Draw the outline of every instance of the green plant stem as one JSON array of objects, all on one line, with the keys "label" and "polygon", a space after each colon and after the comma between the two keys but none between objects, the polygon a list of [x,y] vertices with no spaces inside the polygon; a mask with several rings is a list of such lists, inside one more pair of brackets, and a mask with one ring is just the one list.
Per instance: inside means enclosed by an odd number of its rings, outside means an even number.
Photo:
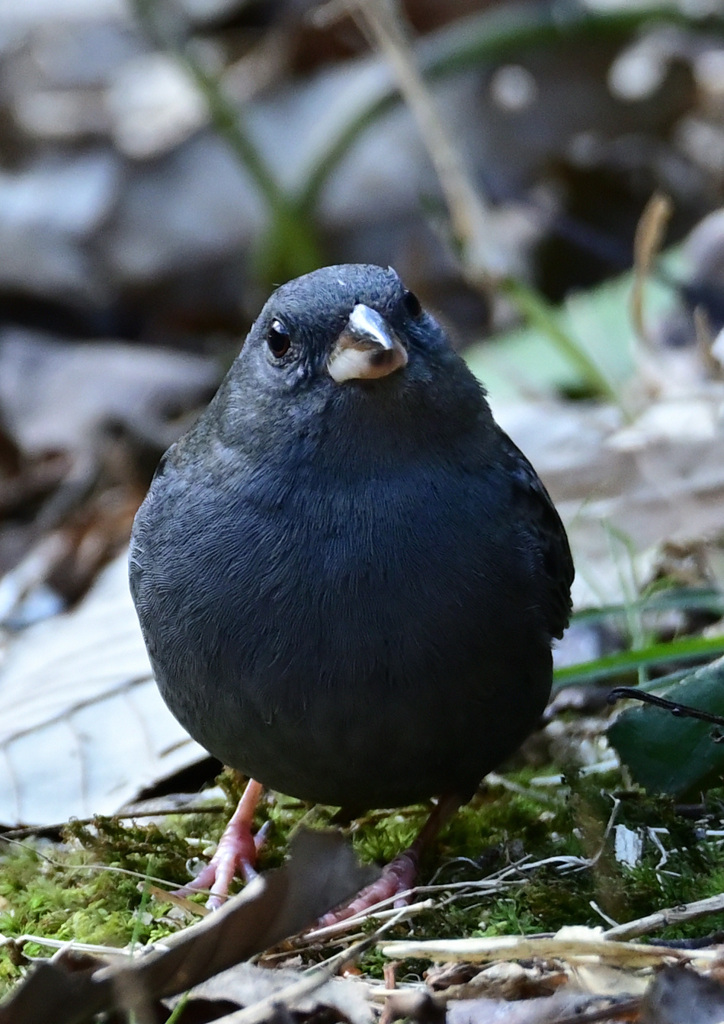
[{"label": "green plant stem", "polygon": [[174,38],[161,27],[156,16],[156,0],[131,0],[138,20],[148,38],[161,50],[172,55],[185,69],[195,83],[206,102],[213,125],[230,145],[264,197],[269,207],[274,210],[288,206],[288,202],[273,173],[254,144],[244,122],[243,115],[225,96],[216,77],[207,72],[191,53],[188,46]]},{"label": "green plant stem", "polygon": [[188,992],[181,995],[177,1004],[170,1016],[166,1020],[165,1024],[176,1024],[183,1016],[190,998],[189,993]]},{"label": "green plant stem", "polygon": [[174,54],[193,79],[206,102],[213,125],[229,145],[265,199],[270,209],[276,213],[281,210],[286,211],[290,204],[271,170],[254,144],[246,125],[242,109],[233,105],[224,94],[217,78],[209,74],[190,54],[188,50],[174,49]]},{"label": "green plant stem", "polygon": [[275,282],[299,275],[319,265],[322,261],[311,211],[306,210],[294,197],[285,190],[255,144],[246,124],[242,110],[228,99],[218,78],[208,72],[194,56],[187,45],[174,39],[160,27],[155,16],[155,0],[132,0],[137,17],[145,32],[157,47],[170,54],[180,63],[193,80],[206,103],[213,127],[226,142],[254,183],[263,199],[269,216],[269,229],[255,256],[258,273],[267,280]]}]

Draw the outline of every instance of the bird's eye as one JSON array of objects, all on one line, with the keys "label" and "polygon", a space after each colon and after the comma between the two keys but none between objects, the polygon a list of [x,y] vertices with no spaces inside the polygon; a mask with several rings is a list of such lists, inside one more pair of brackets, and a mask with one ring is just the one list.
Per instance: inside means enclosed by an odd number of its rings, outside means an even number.
[{"label": "bird's eye", "polygon": [[272,355],[276,358],[281,358],[288,352],[291,342],[289,331],[283,322],[275,318],[271,323],[267,333],[267,343]]},{"label": "bird's eye", "polygon": [[411,318],[416,319],[422,315],[422,307],[419,300],[415,294],[409,290],[405,292],[402,302],[406,312]]}]

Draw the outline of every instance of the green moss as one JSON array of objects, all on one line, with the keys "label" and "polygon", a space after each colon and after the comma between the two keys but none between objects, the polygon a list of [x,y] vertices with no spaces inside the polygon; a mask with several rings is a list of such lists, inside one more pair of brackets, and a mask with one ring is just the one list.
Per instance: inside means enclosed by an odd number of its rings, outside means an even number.
[{"label": "green moss", "polygon": [[[474,881],[525,855],[534,860],[565,856],[589,858],[593,864],[562,874],[554,864],[537,869],[519,886],[492,895],[480,891],[410,919],[398,928],[399,937],[414,939],[553,932],[566,925],[606,926],[592,903],[622,922],[668,907],[719,893],[724,889],[724,857],[716,845],[699,839],[691,822],[678,815],[672,801],[638,791],[621,791],[618,775],[585,778],[571,771],[556,796],[556,804],[543,807],[530,797],[497,789],[484,792],[459,814],[440,839],[436,851],[437,857],[453,854],[455,858],[440,868],[440,861],[429,857],[423,868],[429,873],[438,867],[437,881]],[[607,831],[617,801],[615,820],[631,829],[667,828],[670,835],[662,837],[670,856],[663,871],[658,867],[662,855],[652,842],[645,843],[641,865],[631,870],[615,860],[613,829]],[[724,927],[724,914],[669,927],[651,938],[687,938]],[[366,959],[362,968],[374,974],[380,970],[375,958]],[[719,816],[718,794],[712,794],[712,812]],[[515,779],[524,786],[524,776]]]},{"label": "green moss", "polygon": [[[179,925],[165,918],[170,905],[152,901],[139,916],[144,878],[151,876],[183,880],[186,875],[184,864],[189,854],[187,843],[170,827],[167,831],[155,825],[125,825],[112,819],[97,818],[93,827],[71,823],[62,842],[54,844],[44,839],[0,844],[0,933],[10,938],[29,933],[41,937],[119,947],[129,944],[132,940],[143,943],[169,933]],[[0,991],[19,978],[19,970],[10,956],[0,952]],[[30,955],[49,955],[49,948],[31,943],[25,951]]]},{"label": "green moss", "polygon": [[[449,890],[434,909],[419,913],[388,933],[388,937],[437,938],[554,931],[567,924],[603,924],[591,901],[619,921],[721,892],[724,888],[724,857],[715,843],[703,841],[693,822],[678,815],[672,800],[624,788],[618,775],[584,777],[571,769],[560,787],[537,791],[527,770],[508,775],[516,790],[485,786],[470,804],[460,810],[422,860],[420,883],[471,883],[468,891]],[[71,822],[62,843],[39,840],[0,845],[0,932],[8,936],[28,934],[117,946],[158,940],[182,924],[167,917],[169,905],[152,897],[142,904],[143,879],[153,875],[180,884],[188,878],[186,863],[190,856],[202,858],[220,834],[228,814],[172,815],[158,823],[136,824],[100,817],[90,827]],[[348,829],[360,858],[385,863],[411,842],[427,816],[428,807],[418,806],[400,810],[370,812]],[[296,800],[274,795],[262,802],[256,823],[270,822],[259,866],[263,871],[283,862],[291,833],[301,823],[315,827],[329,826],[334,809],[310,808]],[[633,829],[666,828],[667,864],[652,841],[645,842],[642,864],[630,870],[615,860],[611,819],[615,805],[615,822]],[[563,874],[554,862],[527,873],[523,882],[492,894],[473,884],[524,858],[533,861],[564,857],[590,858],[592,865]],[[666,928],[661,938],[688,937],[724,927],[724,915]],[[19,978],[20,971],[7,948],[0,956],[0,991]],[[381,976],[385,959],[372,949],[360,965],[371,976]],[[724,790],[710,793],[707,812],[717,824],[724,808]],[[227,773],[221,778],[232,805],[242,789],[238,779]],[[422,974],[427,964],[410,962],[398,971],[400,981]],[[48,955],[48,948],[28,947],[29,954]]]}]

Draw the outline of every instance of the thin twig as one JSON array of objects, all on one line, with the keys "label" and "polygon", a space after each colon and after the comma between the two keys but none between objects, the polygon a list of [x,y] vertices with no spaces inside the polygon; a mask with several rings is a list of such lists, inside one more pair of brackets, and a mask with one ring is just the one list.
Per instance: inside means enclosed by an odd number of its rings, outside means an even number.
[{"label": "thin twig", "polygon": [[[100,872],[105,872],[127,876],[142,881],[148,881],[156,883],[162,887],[171,887],[176,884],[167,879],[160,878],[141,872],[114,865],[110,865],[95,863],[69,865],[56,860],[33,847],[35,856],[49,865],[59,870],[70,874],[81,871]],[[13,845],[26,846],[22,842],[2,836],[0,839]]]},{"label": "thin twig", "polygon": [[[111,947],[78,941],[74,939],[68,940],[62,940],[50,938],[29,933],[24,933],[19,936],[7,936],[0,933],[0,948],[13,946],[20,947],[30,943],[51,949],[68,951],[73,950],[95,955],[99,957],[118,957],[133,959],[136,954],[128,948]],[[29,958],[34,960],[43,958]]]},{"label": "thin twig", "polygon": [[219,1019],[217,1024],[259,1024],[273,1017],[275,1008],[281,1006],[289,1007],[318,989],[337,974],[344,965],[360,956],[377,943],[379,937],[401,920],[407,908],[403,908],[388,921],[369,936],[304,973],[301,977],[282,989],[247,1007]]},{"label": "thin twig", "polygon": [[492,225],[490,207],[472,180],[459,151],[449,135],[430,90],[421,73],[408,37],[407,25],[398,0],[347,0],[350,11],[388,61],[395,76],[399,90],[417,124],[420,135],[436,173],[448,210],[453,238],[458,248],[461,273],[472,287],[487,291],[494,283],[500,285],[507,296],[525,318],[543,331],[595,389],[617,404],[622,400],[612,383],[579,343],[564,330],[543,299],[512,277],[509,250],[497,242],[498,234]]},{"label": "thin twig", "polygon": [[[104,820],[120,824],[124,822],[161,817],[211,814],[216,815],[227,812],[227,807],[221,804],[215,805],[187,805],[175,808],[166,808],[154,810],[121,812],[110,816],[103,816]],[[68,828],[70,823],[66,821],[43,825],[31,825],[0,831],[0,840],[15,841],[58,832]],[[98,822],[98,815],[80,819],[74,818],[72,824],[74,828],[93,826]],[[150,677],[143,677],[144,682]]]},{"label": "thin twig", "polygon": [[648,691],[631,687],[616,687],[609,692],[608,699],[611,704],[620,699],[631,699],[647,703],[668,711],[674,716],[690,718],[706,722],[724,728],[724,717],[659,696]]},{"label": "thin twig", "polygon": [[673,211],[673,205],[669,197],[661,193],[655,193],[646,205],[637,225],[634,238],[634,277],[630,300],[630,313],[633,326],[640,341],[650,349],[652,344],[650,334],[646,326],[644,315],[644,289],[662,245],[665,233]]},{"label": "thin twig", "polygon": [[365,911],[325,927],[307,932],[298,941],[308,943],[322,941],[345,933],[353,927],[358,928],[372,919],[383,921],[393,918],[397,921],[405,919],[424,911],[434,909],[435,903],[431,899],[411,904],[402,908],[380,909],[385,907],[392,901],[400,898],[400,894],[396,894]]},{"label": "thin twig", "polygon": [[349,5],[352,14],[390,64],[402,96],[416,121],[422,139],[436,172],[450,215],[452,234],[461,249],[463,268],[466,274],[472,276],[476,285],[490,285],[490,278],[506,274],[509,262],[501,252],[492,249],[489,209],[484,199],[472,184],[458,150],[450,140],[436,104],[421,74],[407,36],[404,18],[396,0],[352,0]]},{"label": "thin twig", "polygon": [[603,933],[607,939],[627,940],[651,933],[669,925],[685,922],[714,913],[724,912],[724,894],[717,895],[675,907],[662,909],[654,913],[631,921],[616,925]]}]

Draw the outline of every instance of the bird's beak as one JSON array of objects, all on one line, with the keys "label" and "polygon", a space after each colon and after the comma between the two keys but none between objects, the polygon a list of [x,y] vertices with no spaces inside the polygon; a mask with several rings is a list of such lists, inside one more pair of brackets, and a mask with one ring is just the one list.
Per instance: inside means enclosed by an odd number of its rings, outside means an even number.
[{"label": "bird's beak", "polygon": [[407,365],[408,352],[397,335],[387,322],[378,312],[363,304],[356,304],[327,361],[327,368],[330,375],[337,383],[358,379],[363,380],[381,378]]}]

